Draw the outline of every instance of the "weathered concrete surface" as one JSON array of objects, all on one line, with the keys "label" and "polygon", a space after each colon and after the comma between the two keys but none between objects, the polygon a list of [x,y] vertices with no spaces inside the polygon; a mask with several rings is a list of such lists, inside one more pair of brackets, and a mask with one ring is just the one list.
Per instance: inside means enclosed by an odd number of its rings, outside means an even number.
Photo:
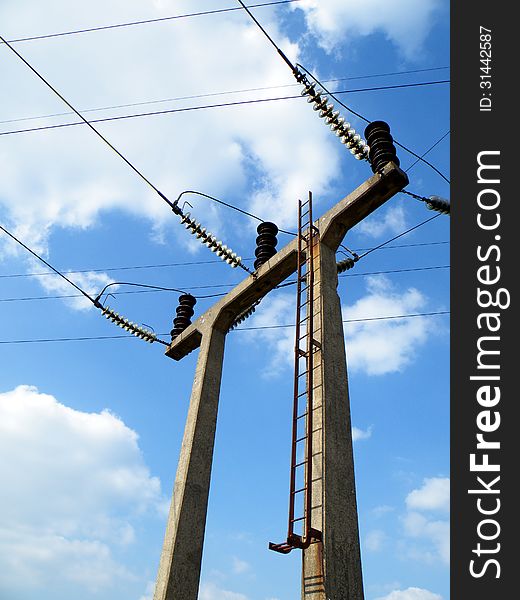
[{"label": "weathered concrete surface", "polygon": [[322,532],[324,541],[314,543],[303,552],[302,588],[301,600],[363,600],[363,588],[354,471],[353,451],[345,349],[340,301],[337,291],[337,273],[335,251],[320,241],[315,263],[315,301],[313,315],[315,337],[322,348],[315,353],[315,386],[313,404],[313,490],[312,527]]},{"label": "weathered concrete surface", "polygon": [[197,600],[199,587],[200,572],[215,435],[224,350],[225,334],[207,324],[204,328],[177,471],[171,505],[157,579],[154,600]]},{"label": "weathered concrete surface", "polygon": [[[315,543],[304,551],[302,593],[303,600],[363,600],[352,450],[352,445],[344,341],[339,298],[336,291],[337,273],[335,254],[347,231],[408,184],[407,175],[393,164],[387,164],[382,175],[374,175],[332,208],[316,222],[321,236],[315,283],[315,337],[323,344],[315,362],[314,375],[313,477],[316,481],[313,493],[312,526],[323,532],[323,543]],[[225,333],[237,316],[297,270],[297,242],[295,238],[262,266],[254,276],[249,276],[178,336],[167,349],[166,355],[178,361],[200,345],[200,350],[157,580],[154,600],[197,600],[222,368]]]},{"label": "weathered concrete surface", "polygon": [[[336,251],[349,230],[408,184],[407,174],[391,162],[385,166],[382,175],[376,173],[333,207],[318,220],[322,242]],[[260,267],[255,275],[246,278],[210,309],[216,316],[215,325],[225,331],[239,314],[265,295],[297,270],[297,240],[293,239],[276,253],[272,258]],[[166,351],[166,355],[178,361],[201,344],[201,329],[204,325],[204,315],[193,323],[175,339]]]}]

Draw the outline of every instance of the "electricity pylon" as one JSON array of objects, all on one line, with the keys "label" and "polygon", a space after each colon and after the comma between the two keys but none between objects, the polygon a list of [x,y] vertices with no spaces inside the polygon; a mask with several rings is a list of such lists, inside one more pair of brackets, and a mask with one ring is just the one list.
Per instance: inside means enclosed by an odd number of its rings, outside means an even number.
[{"label": "electricity pylon", "polygon": [[[313,486],[310,509],[312,530],[320,533],[303,549],[301,600],[363,600],[363,590],[346,361],[340,300],[337,291],[336,253],[347,232],[407,185],[408,177],[394,162],[390,162],[314,222],[315,236],[313,243],[313,278],[314,308],[312,316],[314,334],[318,350],[313,364],[314,382],[312,448],[312,472]],[[165,355],[178,361],[195,349],[200,347],[156,585],[154,600],[197,600],[199,583],[226,333],[238,316],[257,302],[298,269],[298,240],[294,239],[202,315],[173,340]]]}]

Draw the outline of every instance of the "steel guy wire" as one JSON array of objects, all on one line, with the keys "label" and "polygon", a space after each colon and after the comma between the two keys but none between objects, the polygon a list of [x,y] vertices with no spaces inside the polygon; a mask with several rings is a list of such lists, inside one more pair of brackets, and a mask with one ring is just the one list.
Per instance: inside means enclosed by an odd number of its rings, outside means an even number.
[{"label": "steel guy wire", "polygon": [[[100,112],[109,110],[170,102],[176,102],[182,100],[198,99],[203,98],[252,92],[294,87],[298,87],[301,84],[296,83],[280,85],[260,87],[207,93],[145,101],[128,103],[94,108],[80,109],[83,114],[91,112]],[[449,67],[432,67],[434,68],[418,69],[348,77],[328,79],[322,80],[327,83],[394,76],[442,70],[449,69]],[[57,117],[74,115],[74,112],[62,112],[36,116],[13,118],[15,119],[0,120],[0,124],[4,124],[34,120],[47,119]],[[338,91],[333,93],[346,93]],[[357,90],[350,90],[351,93]],[[422,82],[417,82],[415,86]]]},{"label": "steel guy wire", "polygon": [[[164,17],[135,21],[74,30],[51,34],[46,34],[7,40],[11,43],[17,43],[47,39],[93,32],[127,27],[168,21],[201,16],[218,14],[242,10],[239,6],[227,8],[217,9]],[[266,7],[297,2],[302,0],[273,0],[275,1],[260,3],[251,6],[255,8],[260,7]]]},{"label": "steel guy wire", "polygon": [[[124,335],[112,336],[86,336],[71,338],[56,338],[13,340],[0,340],[0,345],[63,342],[96,341],[118,339],[133,339],[132,336]],[[346,319],[341,322],[346,323],[364,322],[422,317],[449,315],[451,311],[432,311],[434,312],[416,313],[397,315],[376,317],[353,319]],[[250,327],[238,327],[232,331],[246,331],[287,328],[294,327],[294,324],[285,324],[281,325]],[[166,336],[170,334],[169,333],[160,333],[156,335]],[[163,340],[157,340],[168,346]]]},{"label": "steel guy wire", "polygon": [[[85,118],[81,117],[83,121],[78,121],[21,129],[11,130],[0,132],[0,136],[13,135],[71,127],[81,125],[103,123],[131,119],[193,111],[249,105],[288,100],[301,99],[302,95],[279,96],[278,97],[254,99],[240,101],[176,108],[157,111],[153,111],[93,119],[87,122]],[[439,80],[437,81],[422,82],[407,84],[400,84],[348,90],[339,90],[334,94],[357,93],[376,91],[402,89],[445,84],[449,84],[451,80]]]}]

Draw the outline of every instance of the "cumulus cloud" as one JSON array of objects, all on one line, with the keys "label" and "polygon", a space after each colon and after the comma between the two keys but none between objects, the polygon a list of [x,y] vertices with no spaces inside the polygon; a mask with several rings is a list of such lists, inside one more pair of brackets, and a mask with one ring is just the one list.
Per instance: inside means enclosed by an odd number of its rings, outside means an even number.
[{"label": "cumulus cloud", "polygon": [[[197,189],[224,199],[246,189],[244,207],[285,227],[295,219],[297,199],[311,189],[317,194],[325,193],[338,171],[339,146],[306,103],[296,100],[224,109],[204,110],[97,125],[103,134],[159,188],[174,199],[184,189]],[[110,38],[98,33],[94,47],[90,36],[75,36],[73,45],[67,37],[39,47],[37,56],[25,45],[23,52],[78,109],[90,107],[251,88],[294,83],[285,65],[266,43],[260,31],[239,11],[226,14],[226,19],[190,18],[139,28],[139,37],[134,27],[113,30]],[[189,236],[179,227],[165,203],[86,127],[78,126],[50,131],[5,136],[0,161],[3,176],[0,209],[26,243],[41,252],[47,249],[51,232],[57,227],[84,229],[93,227],[104,213],[118,211],[147,220],[155,237],[165,228],[189,247]],[[12,37],[55,29],[55,14],[68,21],[64,29],[98,24],[100,13],[106,23],[122,21],[120,16],[142,18],[142,2],[135,0],[115,0],[108,5],[100,0],[76,6],[71,15],[63,15],[62,0],[49,0],[44,9],[38,1],[23,7],[13,0],[7,0],[0,6],[0,19],[13,27]],[[5,84],[17,92],[1,98],[2,113],[13,118],[64,111],[63,105],[12,55],[6,55]],[[281,33],[273,10],[264,9],[263,22],[291,59],[296,61],[300,48]],[[147,4],[149,19],[179,13],[178,3],[163,1]],[[263,98],[273,94],[271,90],[235,95],[222,94],[217,101]],[[195,106],[200,98],[158,105],[161,109]],[[35,126],[67,121],[68,116],[28,122]],[[126,109],[88,113],[90,118],[120,114]],[[223,238],[225,233],[226,220],[220,220],[215,234]],[[190,2],[190,13],[197,6]]]},{"label": "cumulus cloud", "polygon": [[[383,276],[367,277],[367,294],[352,305],[342,307],[343,320],[362,320],[345,324],[347,358],[349,369],[371,375],[380,375],[401,371],[413,361],[418,350],[427,340],[427,335],[433,330],[431,319],[422,317],[368,321],[364,320],[376,317],[395,317],[421,311],[427,303],[426,297],[416,288],[411,288],[401,291]],[[264,369],[264,376],[275,377],[294,364],[294,327],[262,329],[245,333],[243,338],[245,342],[260,341],[270,348],[268,363]],[[295,322],[295,300],[293,295],[286,293],[268,297],[261,303],[255,314],[249,321],[248,326],[255,327],[268,327],[284,325]],[[367,430],[365,437],[371,433]]]},{"label": "cumulus cloud", "polygon": [[373,238],[378,238],[384,234],[389,235],[401,233],[407,227],[406,222],[404,207],[400,204],[389,208],[381,215],[377,213],[360,222],[356,227],[357,232]]},{"label": "cumulus cloud", "polygon": [[403,519],[405,532],[409,537],[428,542],[428,546],[423,544],[421,547],[409,547],[409,555],[414,558],[421,561],[430,562],[440,560],[445,564],[449,564],[450,555],[449,522],[443,519],[431,519],[417,512],[408,512]]},{"label": "cumulus cloud", "polygon": [[[426,342],[428,333],[432,330],[431,320],[426,317],[416,317],[412,318],[351,322],[346,324],[346,344],[349,369],[364,372],[369,375],[381,375],[401,371],[413,361],[418,349]],[[382,316],[395,317],[421,311],[425,307],[427,300],[423,294],[415,288],[409,288],[402,293],[392,285],[389,279],[382,276],[367,277],[368,293],[352,305],[343,306],[343,314],[344,320],[368,319]]]},{"label": "cumulus cloud", "polygon": [[234,556],[232,559],[232,569],[235,574],[242,574],[247,572],[251,570],[251,565],[246,561]]},{"label": "cumulus cloud", "polygon": [[377,598],[376,600],[442,600],[441,596],[435,593],[429,591],[425,589],[414,587],[410,587],[404,590],[395,590],[386,596]]},{"label": "cumulus cloud", "polygon": [[406,544],[408,555],[419,560],[429,562],[441,560],[445,564],[449,564],[450,552],[449,523],[445,515],[449,508],[450,478],[425,478],[422,487],[414,490],[407,495],[406,500],[407,511],[402,520],[405,535],[418,541],[420,546],[412,546]]},{"label": "cumulus cloud", "polygon": [[412,491],[406,498],[406,504],[409,509],[422,510],[448,510],[450,498],[450,482],[449,478],[438,478],[425,478],[421,488]]},{"label": "cumulus cloud", "polygon": [[372,530],[367,533],[365,537],[364,544],[366,549],[372,552],[377,552],[381,550],[386,539],[386,534],[381,530]]},{"label": "cumulus cloud", "polygon": [[159,479],[151,476],[139,449],[137,434],[110,412],[86,413],[68,407],[31,386],[22,385],[13,390],[0,394],[0,452],[4,458],[0,465],[0,478],[3,484],[0,499],[0,509],[4,517],[0,533],[0,560],[5,567],[0,578],[0,589],[17,589],[22,581],[36,588],[53,589],[63,584],[79,584],[95,592],[120,582],[131,580],[136,577],[115,557],[118,549],[132,544],[135,538],[134,519],[146,513],[156,514],[161,498]]},{"label": "cumulus cloud", "polygon": [[384,0],[301,0],[292,10],[303,10],[309,28],[324,49],[329,52],[341,47],[347,40],[351,41],[356,38],[381,33],[397,47],[404,57],[411,60],[420,50],[435,21],[435,16],[440,6],[440,0],[424,0],[420,3],[413,0],[397,0],[391,4]]},{"label": "cumulus cloud", "polygon": [[353,441],[364,440],[368,439],[371,437],[372,433],[372,428],[371,425],[368,429],[364,430],[361,429],[357,427],[352,427],[352,435]]}]

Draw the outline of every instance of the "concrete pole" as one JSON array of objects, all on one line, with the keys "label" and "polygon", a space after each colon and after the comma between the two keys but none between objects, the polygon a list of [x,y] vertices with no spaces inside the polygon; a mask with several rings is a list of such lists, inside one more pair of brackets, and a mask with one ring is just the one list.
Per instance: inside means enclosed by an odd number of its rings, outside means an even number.
[{"label": "concrete pole", "polygon": [[217,416],[224,350],[225,335],[208,322],[202,333],[201,343],[174,487],[154,596],[154,600],[197,600],[199,587],[201,565]]},{"label": "concrete pole", "polygon": [[301,600],[364,600],[355,484],[351,425],[344,337],[340,301],[337,291],[337,272],[335,250],[320,242],[315,244],[314,279],[315,285],[313,313],[315,336],[320,345],[314,360],[313,439],[313,476],[312,527],[322,532],[323,540],[311,544],[303,553]]}]

